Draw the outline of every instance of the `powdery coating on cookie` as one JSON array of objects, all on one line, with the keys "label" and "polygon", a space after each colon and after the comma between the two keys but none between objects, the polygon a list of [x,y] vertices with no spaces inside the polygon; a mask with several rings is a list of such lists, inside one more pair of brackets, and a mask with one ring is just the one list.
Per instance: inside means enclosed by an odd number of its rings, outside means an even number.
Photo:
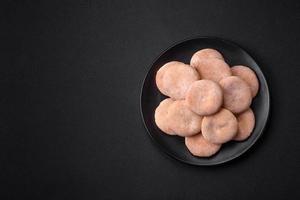
[{"label": "powdery coating on cookie", "polygon": [[201,133],[196,135],[188,137],[185,137],[185,144],[188,149],[194,156],[205,157],[209,157],[213,155],[218,152],[221,147],[221,145],[212,143],[204,139],[204,138]]},{"label": "powdery coating on cookie", "polygon": [[173,131],[170,128],[170,123],[168,119],[168,115],[170,104],[171,106],[174,101],[170,98],[166,98],[168,99],[163,100],[158,106],[155,111],[154,118],[155,118],[155,122],[159,129],[166,133],[170,135],[175,135]]},{"label": "powdery coating on cookie", "polygon": [[195,81],[190,87],[186,95],[186,101],[189,108],[193,111],[200,115],[209,115],[214,113],[218,111],[220,108],[223,102],[223,95],[221,87],[216,83],[212,81],[208,80],[198,80],[200,81]]},{"label": "powdery coating on cookie", "polygon": [[193,55],[190,61],[190,65],[192,66],[196,66],[199,60],[203,59],[207,59],[214,58],[224,60],[224,59],[221,53],[214,49],[207,48],[205,49],[200,50],[193,54]]},{"label": "powdery coating on cookie", "polygon": [[233,66],[231,69],[233,75],[236,76],[240,77],[242,79],[250,86],[252,97],[254,97],[257,95],[259,88],[259,82],[256,75],[254,71],[248,67],[240,65],[236,65],[238,66]]},{"label": "powdery coating on cookie", "polygon": [[187,106],[184,100],[179,100],[181,101],[175,101],[169,108],[169,114],[168,112],[170,123],[170,127],[177,135],[182,136],[190,136],[196,134],[200,132],[201,128],[202,117],[191,111]]},{"label": "powdery coating on cookie", "polygon": [[223,91],[224,105],[222,106],[227,109],[236,114],[245,111],[251,105],[252,99],[251,91],[249,85],[244,81],[240,78],[236,76],[231,76],[223,79],[218,83],[220,84]]},{"label": "powdery coating on cookie", "polygon": [[200,79],[200,77],[196,70],[190,66],[180,62],[174,61],[167,63],[159,69],[156,75],[156,83],[159,90],[165,95],[177,100],[186,98],[185,97],[185,95],[190,85],[195,81]]},{"label": "powdery coating on cookie", "polygon": [[251,108],[250,108],[245,111],[237,116],[238,124],[238,130],[237,134],[234,138],[234,140],[239,141],[241,141],[247,139],[251,134],[254,128],[255,124],[255,117],[253,112]]},{"label": "powdery coating on cookie", "polygon": [[231,76],[231,72],[230,68],[227,63],[223,60],[219,59],[201,59],[192,67],[195,67],[199,73],[201,77],[201,79],[206,79],[218,82],[223,78],[230,76]]},{"label": "powdery coating on cookie", "polygon": [[219,144],[227,142],[234,138],[237,132],[238,128],[238,123],[236,118],[229,110],[225,109],[221,109],[219,112],[213,115],[209,116],[205,116],[202,121],[202,127],[201,129],[203,137],[207,140],[212,143]]}]

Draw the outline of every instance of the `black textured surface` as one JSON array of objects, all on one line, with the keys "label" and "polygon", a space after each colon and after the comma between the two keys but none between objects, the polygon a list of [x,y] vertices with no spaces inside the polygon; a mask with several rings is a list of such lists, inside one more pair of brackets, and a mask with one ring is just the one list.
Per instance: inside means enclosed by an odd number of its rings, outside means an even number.
[{"label": "black textured surface", "polygon": [[[227,162],[241,155],[249,149],[257,140],[261,135],[266,125],[269,114],[270,102],[269,89],[263,73],[253,58],[246,52],[234,43],[223,39],[210,37],[197,37],[195,38],[186,40],[174,45],[162,53],[159,57],[151,66],[143,84],[141,98],[141,112],[145,126],[150,135],[163,151],[172,157],[178,160],[189,164],[202,166],[203,165],[215,165]],[[224,56],[225,60],[230,66],[241,65],[249,66],[257,75],[260,86],[258,93],[252,102],[251,107],[254,113],[256,121],[254,130],[250,137],[247,140],[239,142],[234,141],[224,144],[219,152],[212,157],[206,158],[195,157],[189,152],[184,143],[184,139],[180,137],[171,136],[163,133],[155,124],[154,113],[156,108],[162,100],[167,98],[159,92],[155,82],[155,77],[158,70],[166,63],[172,61],[179,61],[185,63],[189,63],[192,56],[196,51],[205,48],[210,48],[218,50]]]},{"label": "black textured surface", "polygon": [[[0,191],[1,199],[112,199],[204,199],[208,200],[225,199],[299,199],[300,169],[300,97],[299,93],[300,83],[299,53],[300,31],[300,5],[299,1],[192,1],[96,1],[92,0],[16,1],[1,1],[0,33],[1,37],[0,84],[1,91],[0,100]],[[227,164],[215,167],[195,167],[181,163],[166,156],[157,148],[146,133],[142,123],[139,107],[139,97],[142,81],[151,63],[158,54],[173,43],[194,35],[214,36],[232,40],[247,50],[255,59],[264,73],[269,84],[271,99],[271,111],[269,124],[262,137],[246,154]]]}]

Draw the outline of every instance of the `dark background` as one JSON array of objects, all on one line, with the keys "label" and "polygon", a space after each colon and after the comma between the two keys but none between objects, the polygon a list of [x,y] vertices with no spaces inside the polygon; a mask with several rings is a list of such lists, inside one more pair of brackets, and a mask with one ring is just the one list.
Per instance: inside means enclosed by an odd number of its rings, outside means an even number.
[{"label": "dark background", "polygon": [[[1,1],[0,88],[0,193],[1,199],[94,199],[201,199],[209,200],[222,199],[300,199],[300,105],[300,68],[299,64],[300,38],[300,1],[186,1],[97,1],[91,0],[71,1],[29,1]],[[217,167],[194,167],[179,162],[164,155],[150,139],[143,126],[139,108],[139,98],[142,81],[152,61],[165,49],[175,42],[195,35],[221,37],[235,42],[247,50],[257,61],[266,76],[271,91],[271,114],[269,123],[263,137],[245,154],[236,160]]]}]

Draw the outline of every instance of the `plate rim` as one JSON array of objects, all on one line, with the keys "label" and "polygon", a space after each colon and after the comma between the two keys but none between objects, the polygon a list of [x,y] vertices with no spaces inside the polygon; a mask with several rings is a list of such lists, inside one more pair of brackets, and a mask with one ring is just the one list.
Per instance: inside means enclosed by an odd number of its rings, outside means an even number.
[{"label": "plate rim", "polygon": [[[265,130],[267,125],[269,121],[270,107],[270,95],[268,83],[263,72],[258,64],[251,54],[239,45],[234,42],[230,40],[219,37],[209,36],[192,36],[179,41],[175,42],[170,45],[165,49],[157,56],[156,56],[147,69],[147,72],[143,79],[141,88],[140,93],[140,112],[142,119],[144,127],[151,139],[158,147],[162,151],[171,158],[186,164],[196,166],[214,166],[223,164],[228,162],[234,160],[242,155],[252,147],[262,135]],[[178,45],[192,40],[196,40],[197,39],[204,39],[217,40],[235,47],[238,48],[249,56],[254,62],[258,67],[262,75],[262,81],[266,84],[267,100],[267,114],[266,121],[263,126],[263,127],[259,132],[258,136],[254,138],[254,140],[245,148],[241,151],[236,154],[225,159],[217,162],[207,163],[199,163],[192,161],[182,159],[166,149],[159,141],[153,137],[145,122],[143,111],[142,103],[143,93],[145,85],[145,82],[154,64],[161,56],[174,47]]]}]

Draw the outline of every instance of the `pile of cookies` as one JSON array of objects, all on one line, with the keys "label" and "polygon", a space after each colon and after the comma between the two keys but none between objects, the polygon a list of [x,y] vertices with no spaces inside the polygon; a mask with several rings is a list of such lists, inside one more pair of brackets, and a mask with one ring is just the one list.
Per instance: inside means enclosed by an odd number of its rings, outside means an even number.
[{"label": "pile of cookies", "polygon": [[185,137],[185,143],[188,149],[194,156],[204,157],[208,157],[218,152],[222,144],[232,140],[239,141],[247,139],[251,134],[254,128],[255,122],[254,114],[250,107],[252,100],[258,92],[259,87],[259,83],[255,73],[248,67],[240,65],[230,67],[225,61],[221,53],[213,49],[203,49],[196,52],[192,57],[189,65],[181,62],[175,61],[168,62],[159,69],[156,75],[156,83],[158,88],[161,93],[169,97],[161,102],[155,110],[155,122],[158,128],[167,134]]}]

